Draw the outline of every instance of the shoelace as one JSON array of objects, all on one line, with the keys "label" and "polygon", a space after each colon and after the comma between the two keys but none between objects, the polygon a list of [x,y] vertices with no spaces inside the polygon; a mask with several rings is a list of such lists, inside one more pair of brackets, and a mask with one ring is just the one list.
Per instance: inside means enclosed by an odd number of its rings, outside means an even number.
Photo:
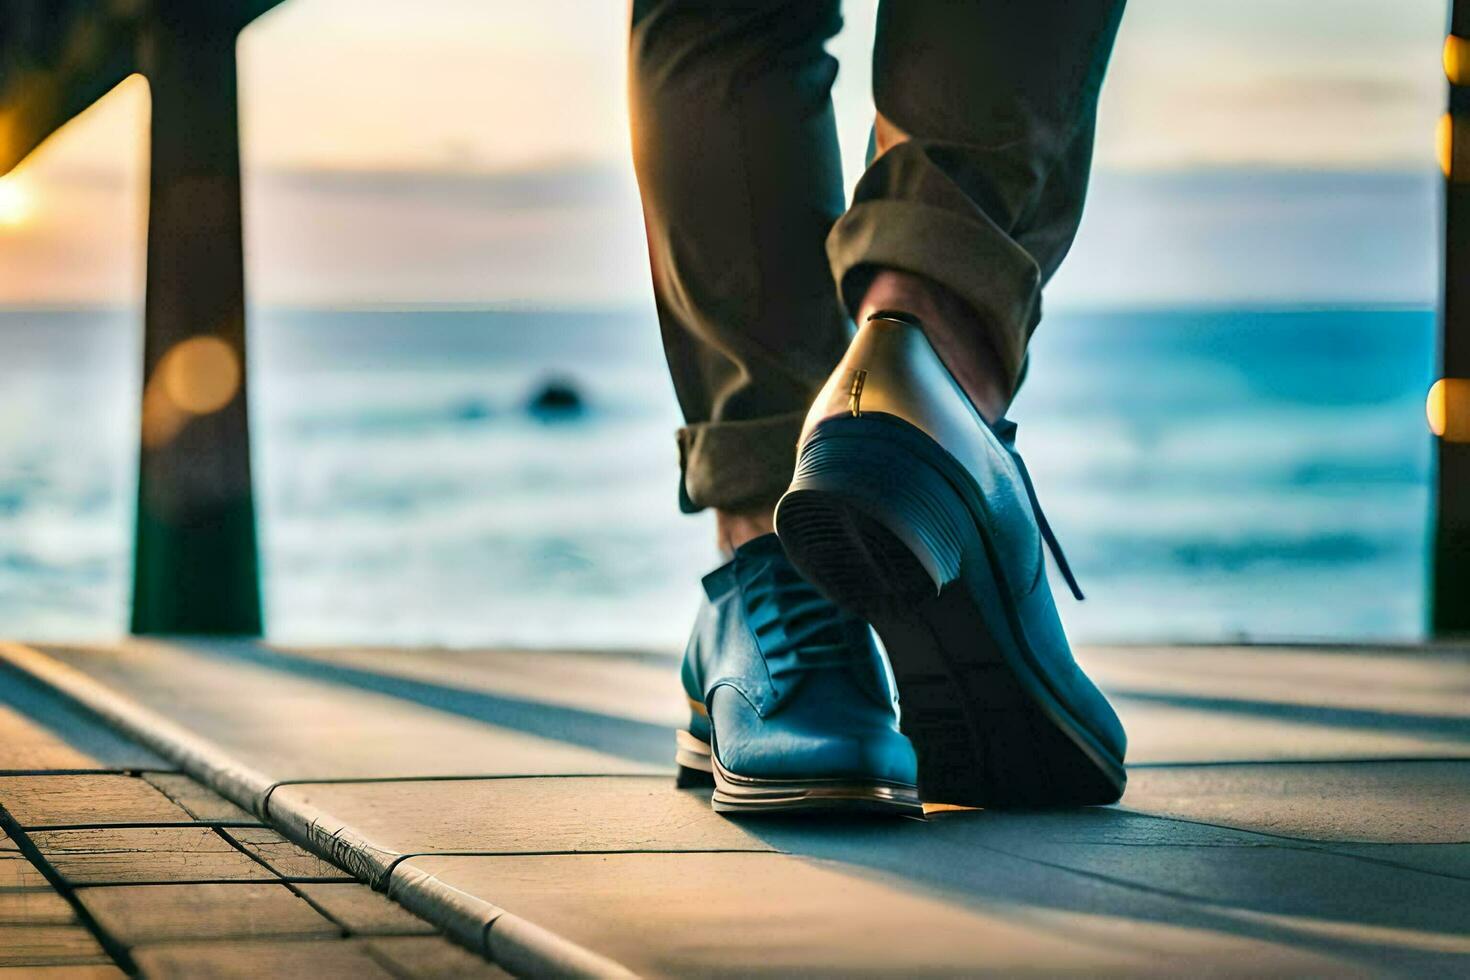
[{"label": "shoelace", "polygon": [[1061,547],[1041,507],[1033,484],[1025,464],[1015,445],[1017,427],[1015,423],[1003,418],[991,425],[992,430],[1015,463],[1020,474],[1041,534],[1056,563],[1058,568],[1076,599],[1082,601],[1084,596]]},{"label": "shoelace", "polygon": [[748,621],[755,632],[774,677],[833,667],[845,667],[857,660],[861,652],[850,633],[851,621],[834,603],[824,597],[783,560],[774,559],[764,563],[749,579],[742,590]]}]

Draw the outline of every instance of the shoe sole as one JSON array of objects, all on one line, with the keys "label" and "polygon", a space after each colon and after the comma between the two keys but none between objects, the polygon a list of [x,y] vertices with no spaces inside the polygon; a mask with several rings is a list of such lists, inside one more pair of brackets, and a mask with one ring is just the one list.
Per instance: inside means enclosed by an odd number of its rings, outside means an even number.
[{"label": "shoe sole", "polygon": [[777,505],[775,526],[793,564],[814,585],[840,605],[865,618],[881,636],[899,688],[902,731],[912,740],[919,760],[919,789],[925,802],[985,807],[1101,805],[1119,800],[1127,781],[1123,764],[1079,721],[1049,687],[1006,596],[1002,570],[974,515],[980,512],[980,490],[958,461],[918,428],[897,417],[871,414],[823,421],[803,446],[792,486]]},{"label": "shoe sole", "polygon": [[688,731],[677,731],[677,786],[681,788],[714,787],[711,802],[715,812],[750,815],[813,811],[828,813],[874,814],[892,816],[922,816],[923,810],[917,788],[913,785],[877,780],[872,781],[827,779],[793,780],[758,779],[733,774],[720,765],[710,745]]}]

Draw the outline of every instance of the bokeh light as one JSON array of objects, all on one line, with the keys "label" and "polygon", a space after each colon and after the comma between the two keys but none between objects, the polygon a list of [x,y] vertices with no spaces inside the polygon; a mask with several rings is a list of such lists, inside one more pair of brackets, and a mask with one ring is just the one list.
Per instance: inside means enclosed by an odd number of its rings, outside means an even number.
[{"label": "bokeh light", "polygon": [[145,446],[155,448],[171,442],[192,418],[218,411],[230,403],[240,390],[242,375],[239,357],[231,346],[216,336],[202,335],[181,341],[165,353],[145,386],[142,417],[142,438]]},{"label": "bokeh light", "polygon": [[1448,35],[1445,40],[1442,55],[1443,66],[1447,80],[1454,85],[1461,86],[1470,82],[1470,40],[1454,35]]},{"label": "bokeh light", "polygon": [[1431,388],[1426,401],[1426,416],[1431,432],[1449,442],[1470,442],[1470,379],[1438,379]]},{"label": "bokeh light", "polygon": [[1439,119],[1436,127],[1435,140],[1436,157],[1442,172],[1447,178],[1451,176],[1452,171],[1454,144],[1454,121],[1451,113],[1444,113]]},{"label": "bokeh light", "polygon": [[0,227],[18,227],[28,220],[34,209],[34,192],[16,176],[0,177]]},{"label": "bokeh light", "polygon": [[208,414],[219,410],[232,400],[239,387],[240,369],[237,356],[227,343],[214,336],[198,336],[184,341],[169,350],[159,364],[158,377],[170,401],[181,410],[194,415]]}]

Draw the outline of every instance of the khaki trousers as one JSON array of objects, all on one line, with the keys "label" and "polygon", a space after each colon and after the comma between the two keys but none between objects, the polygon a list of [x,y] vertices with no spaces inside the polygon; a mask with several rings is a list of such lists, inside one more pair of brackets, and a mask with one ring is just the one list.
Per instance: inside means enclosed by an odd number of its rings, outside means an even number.
[{"label": "khaki trousers", "polygon": [[911,138],[871,160],[846,209],[830,91],[838,66],[823,46],[842,26],[838,0],[634,0],[629,80],[635,164],[643,201],[658,316],[673,383],[687,424],[679,432],[682,508],[745,510],[773,503],[790,479],[800,425],[811,400],[847,347],[854,313],[875,268],[891,268],[922,275],[947,287],[972,307],[1015,390],[1023,371],[1027,341],[1041,318],[1041,289],[1064,257],[1078,228],[1088,179],[1099,93],[1124,0],[888,0],[880,7],[873,64],[874,101],[880,114]]}]

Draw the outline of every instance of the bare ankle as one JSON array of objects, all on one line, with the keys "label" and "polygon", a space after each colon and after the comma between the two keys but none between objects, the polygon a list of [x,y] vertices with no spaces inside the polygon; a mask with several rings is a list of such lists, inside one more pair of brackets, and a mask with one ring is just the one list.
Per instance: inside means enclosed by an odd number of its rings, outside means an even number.
[{"label": "bare ankle", "polygon": [[936,352],[982,416],[990,422],[1001,417],[1009,403],[1011,392],[999,360],[985,335],[983,323],[967,304],[947,288],[924,277],[894,269],[881,269],[876,273],[865,294],[858,312],[859,325],[879,311],[902,311],[918,318]]},{"label": "bare ankle", "polygon": [[774,531],[773,518],[773,508],[768,507],[745,511],[735,511],[715,510],[717,543],[723,553],[733,554],[734,550],[749,541]]}]

